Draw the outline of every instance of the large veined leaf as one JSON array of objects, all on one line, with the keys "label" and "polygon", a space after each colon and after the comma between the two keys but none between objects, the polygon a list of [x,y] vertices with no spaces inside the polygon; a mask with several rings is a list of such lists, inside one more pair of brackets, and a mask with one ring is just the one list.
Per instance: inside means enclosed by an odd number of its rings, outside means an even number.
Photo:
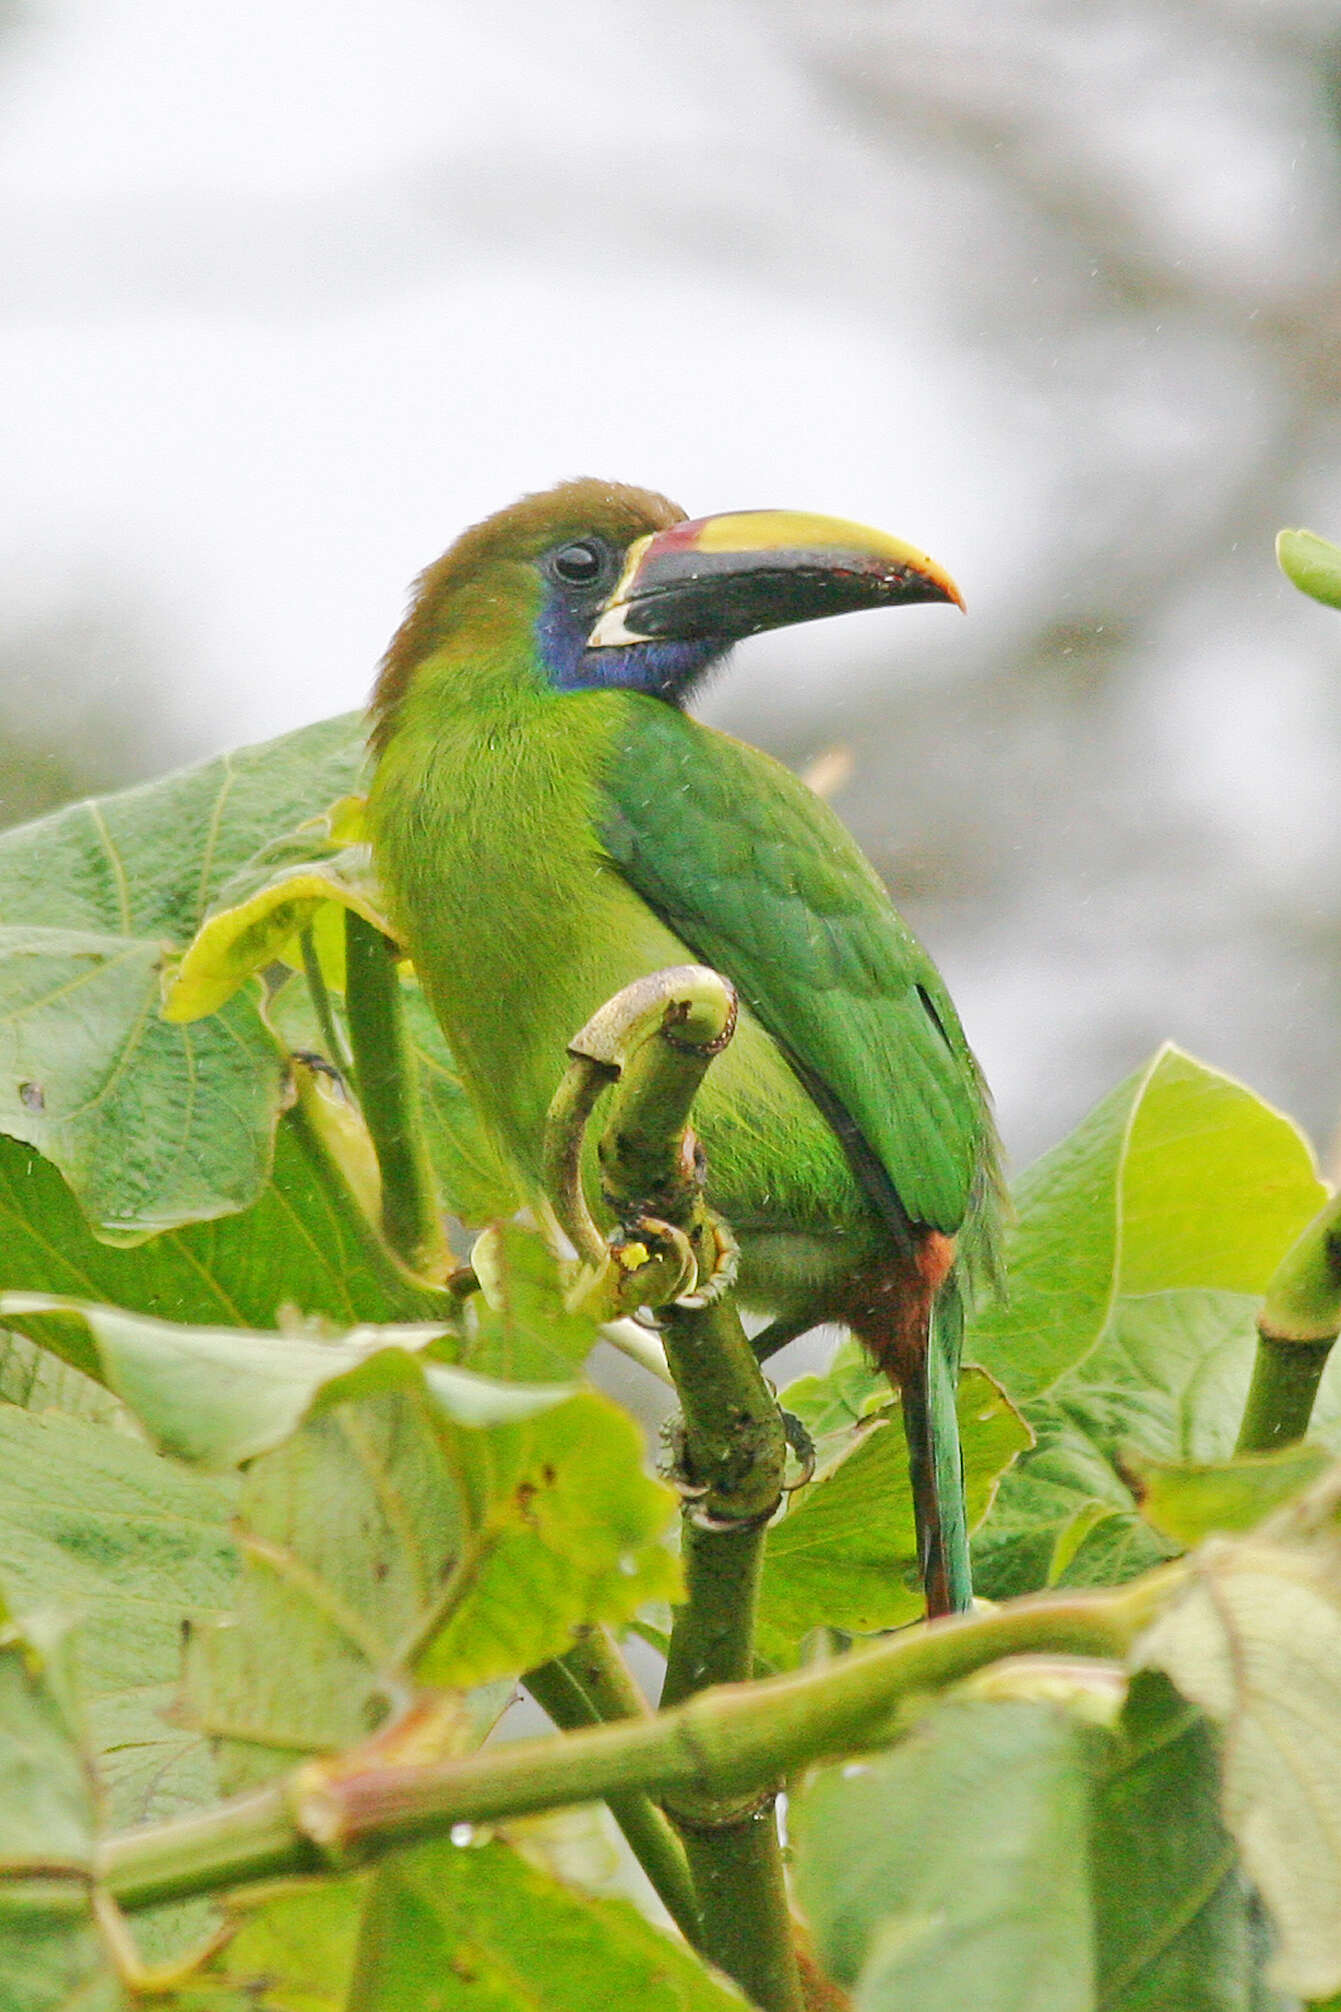
[{"label": "large veined leaf", "polygon": [[426,1385],[435,1403],[461,1425],[494,1425],[527,1417],[569,1395],[568,1387],[518,1387],[490,1381],[467,1370],[418,1357],[446,1331],[434,1326],[356,1329],[337,1337],[183,1326],[100,1306],[43,1295],[9,1294],[0,1299],[0,1317],[24,1322],[27,1333],[115,1394],[159,1450],[210,1469],[240,1465],[278,1446],[318,1411],[370,1394]]},{"label": "large veined leaf", "polygon": [[1237,1872],[1234,1848],[1218,1813],[1215,1743],[1204,1720],[1164,1682],[1139,1680],[1112,1728],[1058,1704],[1026,1698],[951,1701],[935,1709],[891,1752],[820,1772],[796,1800],[791,1815],[799,1890],[826,1962],[864,2012],[1109,2012],[1251,2012],[1263,2002],[1252,1903]]},{"label": "large veined leaf", "polygon": [[[1090,2012],[1093,1941],[1085,1873],[1089,1803],[1103,1745],[1099,1731],[1055,1708],[1024,1702],[945,1706],[890,1753],[819,1774],[789,1811],[800,1893],[826,1965],[866,2008],[936,2006],[939,2012],[987,2012],[995,2006],[1025,2001],[1040,2012]],[[1029,1999],[1010,1997],[1025,1976],[1032,1980]]]},{"label": "large veined leaf", "polygon": [[188,942],[225,882],[277,835],[327,807],[354,786],[365,758],[362,716],[351,712],[104,798],[78,804],[0,835],[0,920]]},{"label": "large veined leaf", "polygon": [[1246,1868],[1269,1908],[1277,1943],[1271,1975],[1280,1986],[1313,2000],[1341,1991],[1341,1716],[1341,1540],[1336,1521],[1337,1484],[1334,1472],[1310,1499],[1274,1520],[1267,1535],[1211,1540],[1194,1555],[1195,1570],[1182,1596],[1156,1622],[1141,1647],[1143,1661],[1167,1673],[1181,1692],[1217,1722],[1223,1733],[1223,1808]]},{"label": "large veined leaf", "polygon": [[[975,1585],[997,1599],[1055,1584],[1107,1583],[1130,1577],[1171,1555],[1174,1543],[1143,1518],[1129,1460],[1216,1462],[1231,1453],[1252,1367],[1258,1298],[1285,1250],[1325,1197],[1309,1148],[1293,1125],[1239,1084],[1168,1047],[1094,1109],[1073,1135],[1026,1172],[1017,1185],[1006,1300],[979,1311],[966,1341],[967,1359],[985,1364],[1030,1427],[1037,1443],[1005,1467],[974,1545]],[[820,1400],[825,1432],[849,1429],[888,1401],[883,1378],[852,1348],[841,1351],[812,1401],[808,1380],[797,1386],[799,1409]],[[1341,1448],[1341,1366],[1332,1366],[1320,1397],[1314,1431]]]},{"label": "large veined leaf", "polygon": [[96,1790],[83,1758],[72,1668],[62,1631],[50,1620],[17,1627],[0,1607],[0,1861],[4,1875],[0,1891],[0,2000],[9,2012],[64,2012],[76,2005],[84,2012],[119,2012],[126,2002],[94,1925],[88,1880],[96,1820]]},{"label": "large veined leaf", "polygon": [[162,1819],[214,1799],[218,1771],[205,1739],[174,1716],[184,1625],[225,1618],[231,1612],[239,1561],[229,1522],[238,1500],[237,1477],[193,1474],[122,1433],[54,1414],[38,1415],[0,1407],[0,1594],[25,1618],[51,1610],[80,1617],[69,1651],[77,1670],[89,1754],[96,1759],[103,1812],[117,1826]]},{"label": "large veined leaf", "polygon": [[172,1029],[157,1014],[161,946],[151,939],[23,925],[0,928],[0,1130],[33,1145],[60,1169],[105,1237],[131,1236],[235,1211],[254,1198],[267,1173],[282,1084],[282,1060],[251,1004],[243,1003],[193,1029]]},{"label": "large veined leaf", "polygon": [[[296,1883],[278,1888],[245,1890],[229,1899],[226,1916],[232,1932],[222,1947],[165,1999],[151,2001],[160,2012],[360,2012],[350,1995],[350,1984],[361,1921],[371,1884],[369,1877],[346,1877]],[[403,2012],[422,2012],[407,2002]]]},{"label": "large veined leaf", "polygon": [[578,1627],[596,1620],[624,1624],[645,1600],[673,1596],[679,1580],[675,1562],[660,1541],[674,1506],[668,1492],[643,1474],[638,1429],[613,1404],[591,1393],[568,1397],[515,1424],[465,1427],[444,1414],[426,1393],[405,1389],[323,1411],[248,1471],[237,1526],[246,1565],[233,1623],[197,1634],[188,1663],[186,1710],[192,1721],[224,1743],[233,1781],[247,1781],[301,1755],[343,1748],[369,1735],[414,1682],[463,1688],[518,1673],[568,1648]]},{"label": "large veined leaf", "polygon": [[1103,1337],[1083,1362],[1059,1378],[1050,1395],[1024,1407],[1039,1436],[1039,1446],[1004,1480],[997,1503],[976,1547],[977,1580],[993,1598],[1049,1584],[1107,1583],[1130,1576],[1169,1555],[1171,1547],[1142,1519],[1130,1461],[1143,1455],[1170,1462],[1224,1460],[1233,1450],[1254,1354],[1256,1300],[1243,1295],[1189,1289],[1115,1300]]},{"label": "large veined leaf", "polygon": [[284,1058],[251,997],[234,998],[223,1013],[193,1027],[171,1027],[159,1014],[161,968],[166,954],[188,942],[221,886],[266,840],[351,788],[363,760],[361,724],[352,716],[327,722],[118,795],[80,805],[0,835],[0,1129],[35,1146],[60,1169],[94,1226],[105,1236],[129,1239],[241,1209],[258,1197],[267,1177],[283,1082]]},{"label": "large veined leaf", "polygon": [[195,1633],[188,1690],[193,1721],[240,1750],[239,1763],[269,1772],[287,1756],[342,1747],[365,1737],[415,1681],[463,1689],[534,1666],[567,1647],[583,1624],[629,1621],[644,1601],[673,1595],[679,1571],[662,1542],[675,1497],[645,1474],[639,1428],[608,1399],[564,1385],[501,1383],[429,1357],[437,1329],[386,1329],[330,1338],[180,1327],[107,1308],[26,1296],[7,1310],[46,1345],[110,1387],[155,1444],[203,1465],[251,1461],[234,1525],[245,1566],[229,1623]]},{"label": "large veined leaf", "polygon": [[338,1325],[431,1317],[441,1303],[396,1272],[301,1109],[295,1109],[278,1126],[271,1178],[248,1211],[161,1234],[133,1248],[119,1248],[96,1237],[57,1170],[29,1147],[0,1135],[0,1288],[63,1294],[180,1320],[258,1327],[274,1326],[284,1314],[323,1318]]},{"label": "large veined leaf", "polygon": [[627,1902],[586,1895],[552,1880],[501,1841],[476,1845],[436,1843],[407,1854],[378,1873],[363,1923],[349,2004],[363,2012],[404,2012],[430,2004],[442,2012],[589,2012],[592,2005],[638,2008],[638,2012],[740,2012],[740,1995],[639,1915]]},{"label": "large veined leaf", "polygon": [[[838,1425],[844,1394],[851,1388],[855,1344],[844,1344],[828,1376],[804,1378],[784,1392],[782,1402],[836,1452],[791,1499],[785,1516],[768,1530],[759,1608],[759,1646],[767,1657],[785,1661],[812,1629],[825,1626],[865,1634],[905,1624],[923,1611],[907,1452],[897,1406],[886,1401],[881,1413],[849,1421],[857,1430],[843,1431]],[[1001,1475],[1032,1435],[987,1375],[971,1370],[961,1379],[958,1408],[970,1526],[984,1517]]]},{"label": "large veined leaf", "polygon": [[966,1357],[988,1369],[1017,1402],[1045,1394],[1100,1342],[1117,1298],[1187,1287],[1260,1295],[1286,1248],[1327,1199],[1309,1148],[1296,1126],[1239,1083],[1168,1046],[1106,1098],[1070,1136],[1024,1173],[1014,1192],[1016,1219],[1008,1238],[1009,1298],[979,1311],[966,1342]]},{"label": "large veined leaf", "polygon": [[[1039,1442],[1006,1477],[975,1547],[975,1584],[997,1598],[1051,1584],[1105,1583],[1129,1577],[1169,1555],[1174,1544],[1142,1518],[1132,1466],[1145,1457],[1167,1462],[1217,1462],[1232,1452],[1252,1366],[1258,1299],[1285,1250],[1325,1198],[1307,1144],[1292,1124],[1240,1085],[1171,1048],[1113,1094],[1018,1183],[1008,1305],[981,1313],[967,1338],[968,1357],[986,1363],[1018,1401]],[[1319,1408],[1319,1420],[1334,1417],[1341,1377],[1333,1373]]]},{"label": "large veined leaf", "polygon": [[458,1843],[436,1842],[400,1854],[371,1876],[307,1883],[242,1897],[230,1909],[236,1932],[164,2006],[164,2012],[427,2012],[583,2012],[600,2003],[647,2012],[739,2012],[744,2002],[727,1982],[707,1971],[690,1951],[649,1924],[626,1902],[581,1890],[554,1877],[507,1841],[484,1834]]},{"label": "large veined leaf", "polygon": [[[1237,1294],[1189,1289],[1117,1300],[1102,1341],[1083,1363],[1060,1379],[1049,1397],[1024,1406],[1040,1445],[1006,1476],[974,1552],[981,1590],[998,1598],[1047,1584],[1099,1584],[1127,1578],[1211,1529],[1248,1528],[1303,1486],[1325,1455],[1313,1449],[1285,1464],[1231,1461],[1256,1347],[1256,1299]],[[1324,1380],[1310,1430],[1318,1448],[1341,1452],[1341,1365],[1333,1363]],[[1184,1472],[1201,1501],[1183,1535],[1165,1510]],[[1220,1521],[1214,1521],[1215,1474],[1225,1477],[1218,1491]]]}]

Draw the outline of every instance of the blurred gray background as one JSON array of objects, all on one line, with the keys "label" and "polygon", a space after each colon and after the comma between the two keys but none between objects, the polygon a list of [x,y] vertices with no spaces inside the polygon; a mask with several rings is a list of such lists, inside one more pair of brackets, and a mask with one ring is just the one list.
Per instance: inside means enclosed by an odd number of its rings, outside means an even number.
[{"label": "blurred gray background", "polygon": [[360,703],[414,573],[470,519],[557,478],[589,472],[664,488],[693,512],[776,503],[866,518],[929,548],[961,581],[971,618],[937,608],[858,618],[752,642],[703,706],[708,716],[803,767],[837,745],[853,758],[836,800],[945,969],[992,1080],[1016,1163],[1048,1144],[1166,1035],[1254,1084],[1329,1144],[1340,1102],[1341,883],[1335,867],[1341,625],[1279,579],[1270,548],[1282,522],[1341,536],[1341,18],[1334,0],[939,0],[744,1],[500,0],[243,0],[204,10],[169,0],[0,0],[0,814],[6,820]]}]

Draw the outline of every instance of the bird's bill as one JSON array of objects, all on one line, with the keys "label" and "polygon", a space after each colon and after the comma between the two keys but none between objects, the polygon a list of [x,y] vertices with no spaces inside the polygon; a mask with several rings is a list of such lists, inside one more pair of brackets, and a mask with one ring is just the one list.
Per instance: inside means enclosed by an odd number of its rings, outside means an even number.
[{"label": "bird's bill", "polygon": [[657,640],[740,638],[762,631],[850,611],[916,602],[951,602],[963,608],[962,596],[951,577],[922,551],[884,533],[846,520],[798,512],[758,510],[688,520],[637,540],[627,552],[623,571],[588,637],[588,647],[597,649]]}]

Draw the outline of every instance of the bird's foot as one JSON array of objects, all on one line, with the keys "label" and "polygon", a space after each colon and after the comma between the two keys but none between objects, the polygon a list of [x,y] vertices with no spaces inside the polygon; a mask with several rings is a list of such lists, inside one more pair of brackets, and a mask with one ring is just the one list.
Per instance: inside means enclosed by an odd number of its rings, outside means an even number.
[{"label": "bird's foot", "polygon": [[705,1225],[705,1237],[711,1240],[711,1262],[707,1275],[703,1275],[701,1263],[696,1267],[698,1275],[692,1289],[679,1295],[674,1302],[676,1306],[691,1310],[700,1310],[716,1304],[735,1286],[739,1268],[740,1248],[728,1224],[719,1216],[710,1214]]},{"label": "bird's foot", "polygon": [[789,1475],[783,1482],[783,1493],[790,1493],[805,1485],[813,1476],[817,1458],[815,1444],[804,1423],[794,1414],[780,1407],[780,1414],[788,1447],[796,1459],[797,1471],[794,1476]]},{"label": "bird's foot", "polygon": [[659,1332],[664,1324],[661,1314],[669,1307],[698,1312],[717,1303],[735,1284],[740,1252],[730,1229],[720,1218],[710,1216],[703,1233],[709,1244],[710,1265],[705,1277],[701,1254],[684,1231],[656,1216],[641,1214],[623,1223],[607,1244],[608,1258],[616,1279],[621,1311],[643,1326]]}]

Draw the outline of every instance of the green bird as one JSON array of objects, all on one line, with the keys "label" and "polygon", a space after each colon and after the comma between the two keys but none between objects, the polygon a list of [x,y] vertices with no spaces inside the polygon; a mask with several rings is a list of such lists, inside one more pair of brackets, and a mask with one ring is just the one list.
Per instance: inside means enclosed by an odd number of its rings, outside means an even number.
[{"label": "green bird", "polygon": [[707,1163],[707,1195],[740,1242],[739,1300],[797,1331],[828,1320],[847,1324],[901,1391],[929,1614],[965,1608],[972,1597],[955,1394],[966,1292],[995,1277],[999,1155],[983,1080],[943,981],[851,837],[805,783],[768,756],[691,718],[684,705],[737,640],[761,631],[859,608],[961,599],[951,579],[921,552],[879,532],[829,517],[763,510],[689,520],[665,498],[633,487],[582,479],[527,498],[470,529],[422,576],[374,690],[369,828],[388,901],[476,1108],[537,1199],[545,1121],[574,1034],[610,996],[643,974],[690,961],[709,965],[731,980],[742,1002],[737,1034],[707,1075],[693,1115]]}]

